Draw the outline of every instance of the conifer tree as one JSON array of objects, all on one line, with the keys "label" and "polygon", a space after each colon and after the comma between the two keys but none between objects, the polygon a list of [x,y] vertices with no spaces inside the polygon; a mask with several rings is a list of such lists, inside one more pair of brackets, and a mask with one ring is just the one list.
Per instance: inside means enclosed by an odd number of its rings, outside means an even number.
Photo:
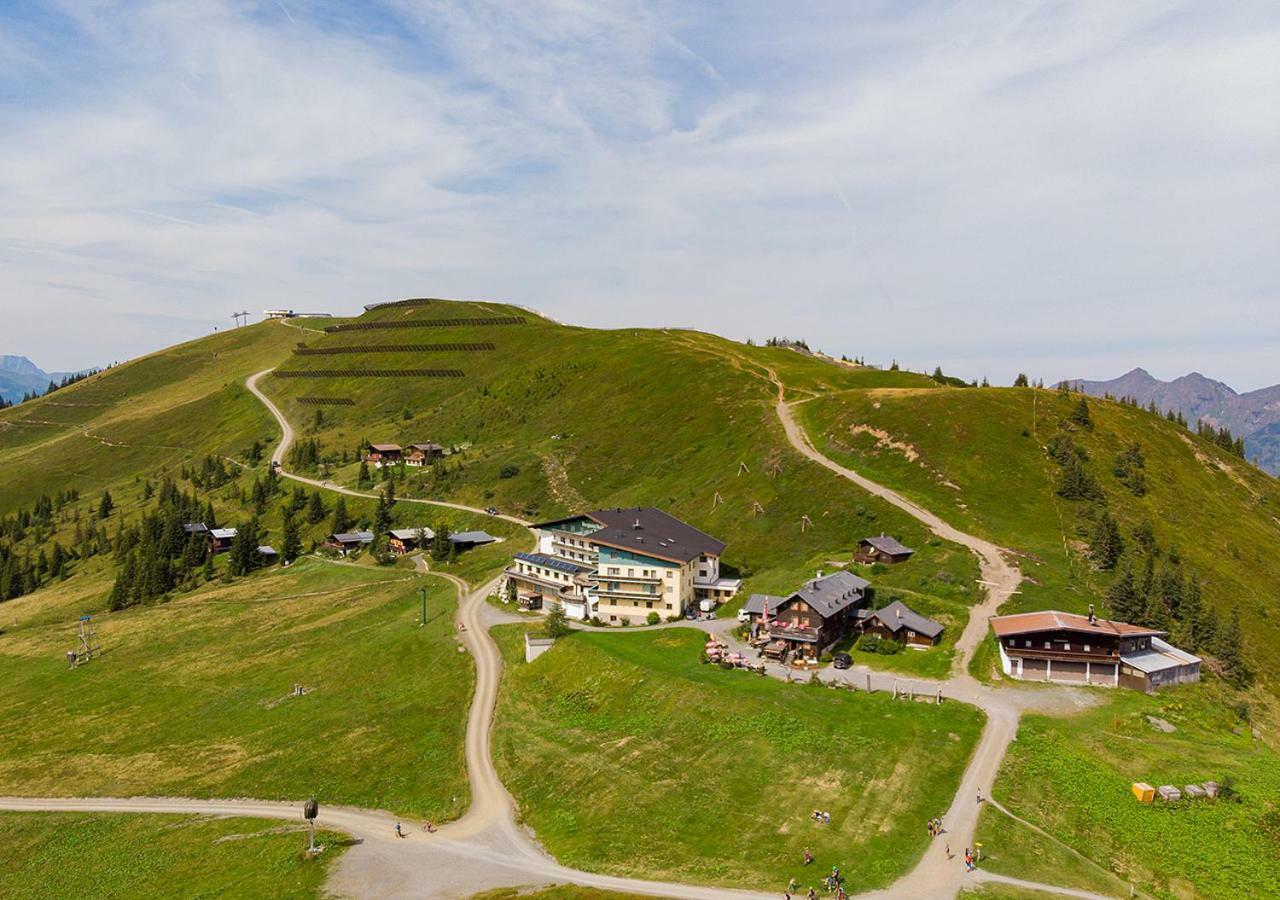
[{"label": "conifer tree", "polygon": [[282,559],[286,563],[290,563],[302,553],[302,545],[298,526],[291,508],[285,507],[283,511]]},{"label": "conifer tree", "polygon": [[233,576],[245,575],[260,567],[262,561],[258,549],[260,545],[260,525],[256,515],[237,527],[237,533],[232,543],[229,555],[228,570]]},{"label": "conifer tree", "polygon": [[336,500],[333,511],[332,524],[332,532],[338,534],[346,532],[351,524],[344,497],[340,495]]},{"label": "conifer tree", "polygon": [[1024,373],[1019,373],[1015,379],[1013,386],[1016,387],[1029,387],[1029,377]]},{"label": "conifer tree", "polygon": [[1240,689],[1248,686],[1252,679],[1252,673],[1243,658],[1242,639],[1238,608],[1234,608],[1226,625],[1221,630],[1217,640],[1216,654],[1222,666],[1224,679],[1235,688]]},{"label": "conifer tree", "polygon": [[1123,541],[1118,526],[1108,510],[1104,509],[1094,528],[1091,543],[1091,554],[1095,565],[1103,571],[1113,569],[1123,552]]},{"label": "conifer tree", "polygon": [[1113,616],[1121,621],[1134,622],[1140,617],[1143,611],[1143,601],[1137,589],[1132,564],[1127,562],[1107,592],[1105,598]]},{"label": "conifer tree", "polygon": [[311,524],[317,524],[325,518],[327,511],[322,497],[319,491],[312,490],[307,509],[307,521]]},{"label": "conifer tree", "polygon": [[97,514],[99,519],[107,519],[111,514],[114,508],[114,502],[108,490],[104,490],[102,497],[98,506]]},{"label": "conifer tree", "polygon": [[362,459],[358,472],[358,483],[363,486],[371,483],[372,479],[371,479],[367,461]]},{"label": "conifer tree", "polygon": [[1076,403],[1070,416],[1070,420],[1081,427],[1092,429],[1093,425],[1090,409],[1086,399],[1082,394]]}]

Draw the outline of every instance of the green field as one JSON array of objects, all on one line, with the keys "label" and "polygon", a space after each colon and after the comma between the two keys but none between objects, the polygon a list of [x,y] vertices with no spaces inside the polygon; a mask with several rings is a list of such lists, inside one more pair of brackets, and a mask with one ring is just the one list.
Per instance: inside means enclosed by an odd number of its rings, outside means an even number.
[{"label": "green field", "polygon": [[[61,602],[43,592],[4,604],[4,634],[0,636],[0,730],[6,738],[0,761],[0,793],[27,795],[248,797],[293,800],[313,795],[325,802],[388,809],[441,821],[460,815],[469,802],[462,748],[466,714],[473,683],[472,660],[457,649],[452,618],[456,603],[452,585],[402,571],[309,560],[226,585],[217,582],[170,602],[96,617],[103,655],[77,670],[69,670],[64,653],[74,645],[75,621],[50,619]],[[417,625],[419,587],[428,587],[430,621],[425,629]],[[299,698],[290,696],[295,683],[310,691]]]},{"label": "green field", "polygon": [[[798,414],[818,447],[835,459],[903,492],[954,524],[1013,549],[1027,581],[1005,610],[1059,608],[1082,612],[1105,593],[1115,573],[1096,571],[1088,555],[1095,511],[1090,505],[1056,495],[1060,470],[1043,448],[1055,434],[1067,434],[1089,454],[1086,466],[1103,489],[1109,507],[1131,552],[1139,525],[1150,523],[1162,564],[1175,558],[1200,577],[1205,600],[1224,617],[1234,605],[1240,610],[1248,656],[1267,682],[1280,675],[1280,624],[1274,615],[1280,560],[1271,550],[1280,540],[1280,484],[1237,458],[1226,455],[1184,428],[1144,411],[1110,401],[1089,399],[1093,428],[1080,428],[1069,420],[1079,397],[1052,390],[994,389],[848,392],[799,405]],[[1147,492],[1136,497],[1112,474],[1113,462],[1123,449],[1136,442],[1144,452]]]},{"label": "green field", "polygon": [[[1026,716],[997,779],[994,796],[1017,815],[1037,825],[1101,867],[1160,897],[1280,897],[1280,756],[1254,736],[1229,694],[1218,685],[1208,683],[1173,689],[1153,697],[1131,692],[1117,692],[1110,702],[1070,719]],[[979,837],[992,857],[991,868],[1019,877],[1053,883],[1084,875],[1096,880],[1096,869],[1079,864],[1058,847],[992,813],[983,817]],[[1233,782],[1236,799],[1141,805],[1131,796],[1130,785],[1138,781],[1179,786],[1206,781]],[[1156,728],[1147,718],[1154,715],[1177,729],[1169,734]]]},{"label": "green field", "polygon": [[179,894],[189,898],[323,897],[326,874],[345,849],[346,837],[330,832],[317,832],[317,844],[327,848],[318,857],[306,858],[307,833],[297,825],[250,818],[215,818],[169,815],[127,815],[84,813],[0,813],[0,841],[6,850],[0,856],[0,895],[8,898],[89,897],[136,898],[140,900]]},{"label": "green field", "polygon": [[[982,715],[968,706],[896,702],[887,697],[781,682],[697,663],[702,633],[683,629],[631,634],[578,632],[530,665],[522,663],[522,625],[496,629],[509,668],[503,682],[494,732],[494,760],[524,819],[551,853],[566,865],[620,875],[781,890],[791,876],[804,879],[836,863],[858,889],[883,885],[911,868],[928,841],[923,822],[948,807],[982,725]],[[830,826],[816,825],[808,817],[815,808],[832,814]],[[800,859],[806,846],[816,855],[816,867],[806,872]]]}]

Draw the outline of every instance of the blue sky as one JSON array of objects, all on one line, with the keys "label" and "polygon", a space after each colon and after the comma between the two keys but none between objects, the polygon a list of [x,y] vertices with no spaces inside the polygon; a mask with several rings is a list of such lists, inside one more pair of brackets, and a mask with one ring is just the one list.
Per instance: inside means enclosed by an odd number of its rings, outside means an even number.
[{"label": "blue sky", "polygon": [[1275,3],[847,2],[638,3],[626,0],[313,2],[10,2],[0,7],[0,352],[24,353],[49,370],[111,362],[231,324],[231,311],[279,306],[349,312],[370,301],[416,295],[509,300],[585,325],[691,325],[735,337],[802,336],[828,351],[1008,383],[1020,369],[1040,377],[1111,377],[1139,364],[1166,378],[1195,368],[1245,389],[1280,382],[1280,8]]}]

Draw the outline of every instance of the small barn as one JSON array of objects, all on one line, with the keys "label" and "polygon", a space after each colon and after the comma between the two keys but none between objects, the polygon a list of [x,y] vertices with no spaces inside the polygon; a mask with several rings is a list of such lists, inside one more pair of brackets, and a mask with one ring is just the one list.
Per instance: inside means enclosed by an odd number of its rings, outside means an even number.
[{"label": "small barn", "polygon": [[1158,637],[1152,636],[1148,647],[1122,655],[1119,676],[1119,685],[1151,693],[1165,686],[1200,681],[1201,659],[1170,644]]},{"label": "small barn", "polygon": [[914,554],[914,550],[904,545],[895,538],[882,533],[881,535],[863,538],[859,543],[858,548],[853,557],[854,561],[865,564],[881,563],[894,564],[905,562]]},{"label": "small barn", "polygon": [[424,526],[413,528],[407,528],[393,529],[387,532],[389,548],[396,554],[403,555],[414,550],[425,549],[426,544],[434,538],[435,534],[431,528]]},{"label": "small barn", "polygon": [[233,528],[217,528],[208,530],[208,536],[210,551],[215,554],[229,551],[237,533],[237,529]]},{"label": "small barn", "polygon": [[467,531],[450,534],[449,539],[458,551],[464,551],[482,545],[496,542],[498,538],[483,531]]},{"label": "small barn", "polygon": [[275,549],[270,546],[264,545],[260,545],[257,549],[264,565],[273,565],[277,563],[279,559],[279,555]]},{"label": "small barn", "polygon": [[861,627],[864,634],[875,634],[883,638],[910,645],[923,646],[932,646],[937,644],[944,630],[942,625],[912,610],[900,601],[895,601],[883,608],[869,614],[861,620]]}]

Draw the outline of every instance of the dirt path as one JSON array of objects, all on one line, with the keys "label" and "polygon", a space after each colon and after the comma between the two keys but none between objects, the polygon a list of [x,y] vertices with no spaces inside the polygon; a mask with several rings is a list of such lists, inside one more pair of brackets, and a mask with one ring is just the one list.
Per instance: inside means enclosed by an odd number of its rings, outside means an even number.
[{"label": "dirt path", "polygon": [[[740,900],[776,898],[780,891],[754,892],[620,878],[573,870],[556,863],[516,821],[517,805],[503,785],[493,763],[490,739],[503,661],[488,628],[502,621],[518,621],[485,602],[498,578],[475,589],[448,573],[431,573],[450,580],[459,591],[458,639],[475,661],[476,685],[466,729],[465,754],[473,801],[464,817],[428,835],[418,823],[407,823],[408,838],[395,838],[396,817],[384,812],[322,805],[320,823],[354,836],[360,843],[347,850],[327,886],[338,895],[358,897],[465,897],[490,888],[562,883],[633,894],[701,900]],[[1087,693],[1068,690],[994,689],[975,680],[967,673],[967,662],[986,633],[988,619],[1020,582],[1020,574],[995,545],[954,529],[933,514],[819,453],[793,418],[777,375],[769,373],[779,390],[776,411],[791,444],[806,457],[913,515],[940,536],[970,548],[978,557],[989,596],[975,609],[959,641],[951,678],[927,684],[944,696],[979,706],[989,720],[944,821],[948,839],[933,841],[916,868],[888,888],[861,896],[899,900],[953,897],[967,884],[987,881],[1093,900],[1100,895],[981,872],[965,873],[960,854],[972,842],[979,811],[978,791],[987,798],[1005,750],[1015,735],[1020,712],[1029,709],[1063,710],[1091,702]],[[248,800],[0,798],[0,809],[24,811],[75,811],[230,815],[300,820],[301,801],[282,803]],[[284,472],[282,464],[295,432],[276,406],[256,388],[262,372],[248,378],[247,385],[279,421],[284,436],[272,456],[285,477],[320,488],[356,496],[377,496]],[[483,511],[446,501],[402,500],[478,512]],[[724,628],[724,623],[681,623],[681,627]],[[828,677],[863,678],[863,672],[828,674]],[[943,845],[949,841],[956,857],[948,860]],[[514,517],[501,518],[528,527],[528,523]],[[908,680],[882,673],[878,679]]]}]

